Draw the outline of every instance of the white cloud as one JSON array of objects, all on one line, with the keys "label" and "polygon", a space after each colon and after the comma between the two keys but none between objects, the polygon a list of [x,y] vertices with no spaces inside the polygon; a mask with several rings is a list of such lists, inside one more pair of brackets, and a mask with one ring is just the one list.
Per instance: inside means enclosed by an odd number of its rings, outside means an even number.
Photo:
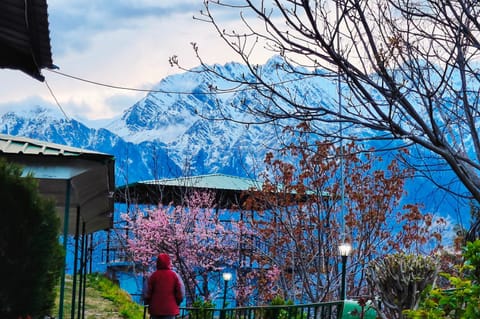
[{"label": "white cloud", "polygon": [[[223,63],[236,59],[225,43],[221,40],[212,26],[192,18],[202,8],[202,1],[166,1],[50,0],[48,4],[53,61],[59,67],[61,72],[89,80],[118,86],[138,88],[151,88],[166,76],[180,71],[170,66],[167,60],[173,55],[178,55],[182,63],[188,68],[197,66],[198,62],[191,47],[191,42],[198,43],[202,56],[207,63]],[[143,96],[137,92],[121,91],[75,80],[44,70],[44,74],[55,95],[67,114],[92,119],[111,118],[132,105],[132,101]],[[37,81],[18,71],[12,71],[1,69],[0,74],[0,106],[15,102],[38,98],[55,103],[45,84]],[[121,100],[111,101],[120,95],[124,96]]]}]

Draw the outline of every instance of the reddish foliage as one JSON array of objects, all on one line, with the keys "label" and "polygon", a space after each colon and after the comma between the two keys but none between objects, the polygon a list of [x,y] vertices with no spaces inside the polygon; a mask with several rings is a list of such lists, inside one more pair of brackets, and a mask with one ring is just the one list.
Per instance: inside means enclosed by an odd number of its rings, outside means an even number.
[{"label": "reddish foliage", "polygon": [[[353,254],[348,260],[348,295],[357,296],[366,293],[365,268],[369,261],[381,255],[401,251],[412,251],[431,250],[439,245],[441,238],[440,229],[444,221],[422,213],[420,205],[414,203],[401,205],[406,179],[412,177],[413,172],[407,169],[401,169],[396,161],[392,160],[384,169],[376,168],[383,159],[370,150],[364,150],[353,143],[348,143],[342,151],[329,142],[307,142],[307,136],[300,132],[298,145],[291,145],[282,151],[289,159],[294,158],[296,162],[284,161],[270,153],[266,158],[267,167],[263,192],[251,197],[245,208],[253,210],[251,229],[256,233],[256,243],[251,243],[251,259],[261,270],[276,267],[279,271],[276,289],[259,287],[262,300],[270,300],[277,292],[284,298],[302,302],[335,299],[339,290],[340,280],[339,268],[340,260],[336,249],[344,238],[353,245]],[[344,180],[342,197],[342,174]]]}]

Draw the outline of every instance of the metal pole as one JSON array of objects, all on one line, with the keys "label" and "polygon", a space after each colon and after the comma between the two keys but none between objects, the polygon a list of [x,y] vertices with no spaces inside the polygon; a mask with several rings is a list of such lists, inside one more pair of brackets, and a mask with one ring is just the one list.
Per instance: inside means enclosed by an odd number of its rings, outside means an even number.
[{"label": "metal pole", "polygon": [[89,271],[88,273],[92,274],[93,257],[93,233],[90,233],[89,238],[89,244],[88,248],[89,254]]},{"label": "metal pole", "polygon": [[80,251],[80,271],[79,277],[80,275],[79,284],[79,296],[78,301],[77,318],[83,318],[82,313],[83,302],[84,294],[84,281],[83,279],[85,275],[84,257],[85,255],[85,222],[82,222],[81,248]]},{"label": "metal pole", "polygon": [[85,239],[84,244],[84,249],[85,253],[84,255],[84,259],[82,262],[84,266],[83,279],[83,293],[82,310],[82,314],[81,319],[85,318],[86,295],[86,279],[87,271],[86,266],[87,260],[87,256],[88,238],[86,232],[86,224],[84,221],[82,231],[84,239]]},{"label": "metal pole", "polygon": [[67,258],[67,253],[66,255],[67,249],[68,236],[69,226],[69,215],[70,197],[70,193],[71,187],[70,180],[67,180],[66,185],[65,207],[64,210],[64,221],[63,242],[63,246],[65,254],[65,264],[62,270],[61,277],[60,289],[59,304],[59,319],[63,319],[63,314],[65,287],[66,266]]},{"label": "metal pole", "polygon": [[225,309],[226,307],[227,287],[228,289],[228,280],[224,280],[224,286],[223,299],[223,303],[221,313],[221,319],[225,319],[226,317]]},{"label": "metal pole", "polygon": [[223,302],[223,307],[221,308],[225,308],[227,304],[226,301],[227,294],[228,282],[227,280],[224,280],[224,287]]},{"label": "metal pole", "polygon": [[341,256],[342,262],[342,272],[341,287],[340,298],[342,301],[346,300],[346,268],[347,256]]},{"label": "metal pole", "polygon": [[79,238],[79,234],[80,212],[80,207],[77,207],[76,223],[75,227],[75,237],[74,258],[73,280],[72,286],[71,307],[71,319],[75,319],[75,309],[76,300],[77,278],[77,273],[78,269],[77,266],[78,262]]}]

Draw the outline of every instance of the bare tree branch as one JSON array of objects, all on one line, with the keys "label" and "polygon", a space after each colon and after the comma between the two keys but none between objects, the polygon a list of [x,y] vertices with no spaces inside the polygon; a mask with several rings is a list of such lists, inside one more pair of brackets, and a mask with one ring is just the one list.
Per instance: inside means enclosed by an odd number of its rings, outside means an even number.
[{"label": "bare tree branch", "polygon": [[[338,136],[342,133],[333,124],[342,122],[350,125],[346,132],[358,132],[358,128],[366,128],[378,134],[371,134],[370,138],[388,138],[407,144],[419,146],[424,153],[434,157],[455,174],[468,193],[463,195],[480,203],[480,142],[478,130],[480,113],[479,103],[480,77],[478,70],[480,54],[480,4],[472,0],[325,0],[253,1],[205,0],[201,19],[213,25],[220,36],[248,67],[249,73],[236,78],[225,78],[256,91],[259,100],[232,106],[252,115],[247,121],[279,121],[290,118],[314,122],[321,136]],[[338,74],[345,87],[340,93],[345,104],[323,103],[297,95],[291,83],[274,83],[255,62],[256,55],[267,50],[279,54],[285,61],[277,66],[283,77],[289,74],[300,82],[319,77],[335,79]],[[241,20],[237,30],[225,30],[215,15],[217,9],[237,11]],[[196,48],[197,57],[206,71],[224,77],[212,67],[204,63]],[[452,191],[452,187],[436,180],[437,184]],[[358,136],[348,133],[344,138],[354,139]],[[218,111],[225,116],[230,113]]]}]

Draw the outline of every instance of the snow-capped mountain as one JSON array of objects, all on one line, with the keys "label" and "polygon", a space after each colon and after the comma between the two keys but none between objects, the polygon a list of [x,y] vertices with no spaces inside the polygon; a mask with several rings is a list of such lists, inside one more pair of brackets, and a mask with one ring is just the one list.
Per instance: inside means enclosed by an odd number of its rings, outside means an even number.
[{"label": "snow-capped mountain", "polygon": [[[248,106],[260,103],[265,107],[270,103],[269,99],[246,87],[236,87],[221,77],[243,79],[249,73],[244,64],[232,63],[212,66],[220,76],[214,76],[210,73],[202,72],[200,67],[191,71],[169,76],[163,79],[143,98],[124,111],[122,115],[106,123],[103,128],[91,127],[75,119],[66,119],[60,110],[34,105],[30,108],[0,114],[0,133],[28,137],[102,152],[114,155],[116,159],[116,184],[121,185],[140,180],[214,173],[221,173],[239,176],[256,176],[263,168],[263,161],[267,152],[280,146],[287,141],[278,124],[246,125],[238,122],[249,122],[250,113],[245,111]],[[336,86],[332,80],[324,77],[301,78],[296,72],[289,72],[278,66],[284,62],[281,57],[274,56],[257,70],[265,81],[272,83],[284,82],[285,93],[297,96],[312,104],[335,104]],[[236,121],[220,120],[219,109],[223,115]],[[291,122],[282,124],[295,124]]]},{"label": "snow-capped mountain", "polygon": [[163,146],[157,141],[153,147],[151,142],[144,142],[137,144],[126,141],[120,137],[106,129],[93,129],[74,119],[67,120],[62,113],[57,110],[34,105],[31,110],[17,113],[11,111],[1,115],[0,119],[1,133],[17,136],[23,136],[55,143],[89,149],[114,155],[116,159],[116,174],[117,179],[120,183],[127,182],[131,182],[141,179],[151,178],[149,167],[150,163],[147,154],[146,155],[144,149],[155,149],[157,158],[159,158],[174,171],[177,169],[175,165],[163,151]]},{"label": "snow-capped mountain", "polygon": [[[169,76],[159,82],[151,92],[123,112],[121,116],[105,123],[103,127],[91,127],[75,119],[66,119],[60,110],[34,104],[30,108],[0,114],[0,133],[28,137],[102,152],[114,155],[116,160],[116,185],[124,185],[141,180],[215,173],[254,177],[263,169],[263,161],[267,152],[284,144],[286,136],[281,131],[281,127],[273,124],[247,125],[238,123],[248,120],[249,113],[244,110],[250,104],[270,102],[254,90],[244,89],[228,90],[234,86],[218,77],[194,71]],[[295,72],[283,72],[277,65],[283,61],[278,57],[274,57],[259,69],[266,80],[275,83],[280,80],[288,83],[287,92],[316,103],[335,103],[336,86],[333,81],[321,77],[314,77],[310,80],[295,80]],[[445,206],[447,202],[431,183],[411,182],[409,192],[415,202],[427,198],[439,197],[439,200],[429,200],[429,211],[450,212],[452,208]],[[247,72],[244,65],[233,63],[213,66],[218,73],[227,77],[242,78]],[[219,120],[218,113],[219,108],[228,117],[237,121]]]},{"label": "snow-capped mountain", "polygon": [[[113,154],[116,159],[116,181],[120,185],[144,179],[213,173],[222,173],[240,176],[251,176],[253,171],[258,171],[267,151],[278,147],[281,142],[281,135],[275,125],[246,125],[231,121],[212,120],[219,107],[230,112],[225,116],[239,120],[246,120],[249,115],[242,110],[242,105],[261,102],[253,90],[238,90],[214,92],[210,88],[229,88],[233,85],[213,75],[194,71],[170,76],[160,81],[154,90],[125,111],[122,116],[109,122],[102,128],[94,128],[74,119],[67,119],[59,110],[37,105],[21,112],[11,111],[0,115],[0,133],[22,136]],[[248,73],[243,65],[236,63],[214,66],[217,72],[228,77],[240,77]],[[264,73],[272,72],[272,80],[279,76],[274,64],[280,63],[279,57],[274,57],[263,66]],[[328,93],[318,89],[314,90],[309,84],[303,83],[301,87],[292,82],[296,90],[314,91],[328,100]]]}]

